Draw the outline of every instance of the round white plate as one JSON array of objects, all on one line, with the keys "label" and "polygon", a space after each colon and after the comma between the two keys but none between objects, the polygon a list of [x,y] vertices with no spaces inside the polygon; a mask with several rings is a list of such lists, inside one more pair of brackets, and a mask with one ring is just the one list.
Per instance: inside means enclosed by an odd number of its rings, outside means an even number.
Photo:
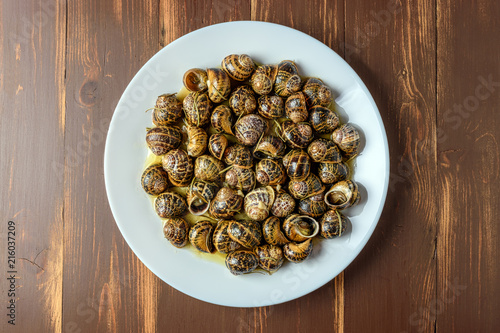
[{"label": "round white plate", "polygon": [[[388,145],[384,127],[378,110],[369,92],[359,77],[344,60],[329,48],[317,40],[299,31],[279,25],[260,22],[239,21],[214,25],[189,33],[166,46],[148,61],[134,77],[124,92],[113,115],[106,142],[104,164],[106,190],[113,215],[120,230],[128,244],[143,263],[160,278],[179,291],[201,300],[220,305],[243,307],[265,306],[285,302],[310,293],[330,281],[347,267],[364,247],[371,235],[382,212],[387,192],[389,176],[389,160]],[[352,222],[352,229],[339,239],[323,240],[315,243],[313,253],[305,262],[298,264],[287,263],[273,275],[255,274],[234,276],[220,263],[203,259],[193,251],[175,248],[163,238],[161,221],[155,214],[150,200],[139,184],[147,153],[145,138],[145,128],[151,125],[151,114],[143,111],[153,106],[158,94],[178,92],[182,85],[182,76],[187,69],[195,67],[218,67],[225,55],[246,53],[259,63],[272,64],[286,59],[295,61],[302,75],[319,77],[336,93],[336,102],[345,110],[340,112],[342,121],[349,121],[361,129],[365,140],[364,150],[356,160],[354,180],[361,185],[362,201],[357,207],[346,213]]]}]

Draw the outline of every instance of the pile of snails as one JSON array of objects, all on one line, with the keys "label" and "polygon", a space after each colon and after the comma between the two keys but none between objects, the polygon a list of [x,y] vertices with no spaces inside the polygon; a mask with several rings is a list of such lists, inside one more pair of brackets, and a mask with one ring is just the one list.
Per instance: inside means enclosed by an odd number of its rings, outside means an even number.
[{"label": "pile of snails", "polygon": [[[163,235],[173,246],[181,248],[190,243],[196,250],[207,253],[219,252],[227,255],[224,263],[231,273],[237,275],[251,272],[259,267],[269,272],[277,271],[286,260],[295,263],[303,262],[313,251],[313,238],[331,239],[343,235],[350,221],[341,211],[358,203],[360,199],[358,184],[354,182],[347,162],[360,153],[360,136],[358,130],[349,123],[341,124],[335,110],[330,88],[317,78],[302,78],[294,61],[287,60],[271,65],[258,65],[247,55],[232,54],[222,60],[221,68],[191,69],[184,74],[183,85],[189,92],[183,100],[176,94],[166,94],[159,96],[153,109],[152,120],[154,127],[147,129],[146,142],[151,152],[161,158],[161,162],[148,165],[141,177],[141,184],[146,193],[154,197],[154,209],[163,222]],[[185,217],[189,215],[198,217],[196,223],[189,223]]]}]

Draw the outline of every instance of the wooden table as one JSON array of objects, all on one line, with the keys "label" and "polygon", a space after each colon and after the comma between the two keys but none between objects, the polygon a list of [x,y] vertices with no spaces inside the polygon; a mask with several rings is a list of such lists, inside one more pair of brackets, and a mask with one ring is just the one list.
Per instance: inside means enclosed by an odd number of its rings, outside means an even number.
[{"label": "wooden table", "polygon": [[[350,1],[330,0],[295,1],[249,0],[195,1],[146,0],[142,1],[62,0],[25,1],[5,0],[0,2],[1,180],[0,204],[1,252],[1,332],[303,332],[310,331],[357,332],[498,332],[500,325],[499,213],[500,65],[500,2],[492,0],[462,1]],[[270,307],[239,309],[207,304],[180,293],[156,277],[135,257],[117,228],[107,202],[103,176],[103,155],[106,133],[114,109],[126,85],[145,62],[161,48],[186,33],[211,24],[235,20],[258,20],[280,23],[312,35],[343,56],[366,83],[379,108],[387,130],[391,157],[391,180],[384,212],[370,241],[356,260],[337,278],[316,291],[297,300]],[[15,229],[15,265],[10,267],[7,237]],[[12,298],[15,302],[15,326],[8,323]]]}]

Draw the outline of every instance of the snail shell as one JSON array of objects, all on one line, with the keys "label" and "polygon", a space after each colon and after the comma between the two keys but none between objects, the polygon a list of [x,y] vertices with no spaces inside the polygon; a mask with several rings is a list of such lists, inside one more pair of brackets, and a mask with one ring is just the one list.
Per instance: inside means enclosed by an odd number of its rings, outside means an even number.
[{"label": "snail shell", "polygon": [[206,132],[203,128],[191,126],[187,126],[188,141],[187,148],[188,155],[196,157],[201,155],[206,151],[207,145],[208,136]]},{"label": "snail shell", "polygon": [[228,141],[226,137],[222,134],[218,133],[211,135],[209,141],[208,145],[209,151],[211,155],[220,160],[221,160],[226,149],[228,145]]},{"label": "snail shell", "polygon": [[257,101],[255,97],[254,93],[250,86],[246,85],[243,85],[236,88],[231,94],[229,101],[229,105],[236,115],[238,116],[250,114],[254,112],[257,106]]},{"label": "snail shell", "polygon": [[317,176],[313,174],[309,174],[309,176],[304,180],[291,180],[289,184],[289,191],[292,196],[297,199],[305,199],[312,196],[316,195],[324,191],[325,187]]},{"label": "snail shell", "polygon": [[324,162],[318,163],[318,175],[323,184],[333,184],[340,181],[349,178],[349,168],[346,164],[342,162],[338,163]]},{"label": "snail shell", "polygon": [[296,92],[300,90],[301,86],[301,79],[297,67],[295,63],[289,60],[286,60],[279,63],[278,70],[275,81],[274,88],[276,94],[283,97],[287,97]]},{"label": "snail shell", "polygon": [[283,159],[283,164],[285,167],[288,175],[290,179],[295,180],[303,180],[309,176],[311,168],[311,161],[309,156],[304,150],[298,149],[294,149],[289,152]]},{"label": "snail shell", "polygon": [[266,121],[261,117],[257,115],[253,114],[249,114],[242,117],[236,122],[235,127],[235,135],[239,143],[249,146],[254,146],[259,140],[263,134],[267,131],[268,127],[267,121]]},{"label": "snail shell", "polygon": [[295,123],[303,122],[307,120],[309,115],[308,112],[304,93],[298,91],[297,93],[290,95],[287,99],[285,103],[285,112],[287,117]]},{"label": "snail shell", "polygon": [[178,127],[174,126],[164,126],[160,127],[155,127],[148,130],[146,136],[146,141],[148,146],[154,154],[158,156],[166,154],[169,150],[177,148],[180,144],[182,140],[182,132]]},{"label": "snail shell", "polygon": [[263,95],[258,98],[258,113],[263,117],[269,119],[273,119],[282,117],[284,113],[284,103],[282,98],[278,96]]},{"label": "snail shell", "polygon": [[208,82],[208,96],[212,102],[216,103],[220,103],[228,99],[231,90],[231,86],[229,76],[224,70],[216,68],[207,68]]},{"label": "snail shell", "polygon": [[210,205],[210,213],[214,218],[221,219],[229,219],[231,218],[240,211],[243,203],[243,197],[229,187],[224,187],[220,189]]},{"label": "snail shell", "polygon": [[169,218],[164,222],[163,229],[163,233],[165,238],[173,245],[178,248],[182,248],[186,245],[188,241],[189,225],[184,219],[180,218]]},{"label": "snail shell", "polygon": [[331,103],[332,97],[332,93],[330,89],[320,79],[316,78],[309,78],[304,84],[302,90],[305,95],[307,107],[310,108],[316,105],[320,105],[326,107]]},{"label": "snail shell", "polygon": [[181,149],[174,149],[165,154],[162,158],[162,164],[164,169],[167,173],[169,177],[170,182],[175,186],[183,187],[189,185],[192,179],[193,175],[194,168],[192,160],[189,156],[187,152]]},{"label": "snail shell", "polygon": [[158,97],[154,109],[152,116],[152,122],[157,126],[164,126],[173,124],[181,118],[182,114],[182,103],[177,99],[175,94],[163,94]]},{"label": "snail shell", "polygon": [[294,199],[291,195],[286,192],[282,191],[277,194],[274,202],[272,207],[271,208],[271,212],[274,216],[281,217],[285,217],[291,214],[295,208],[296,204]]},{"label": "snail shell", "polygon": [[195,162],[194,169],[194,173],[195,177],[199,179],[204,181],[213,182],[221,178],[221,172],[223,171],[224,167],[223,163],[214,157],[209,155],[202,155],[197,158]]},{"label": "snail shell", "polygon": [[330,208],[339,210],[350,207],[358,203],[360,199],[357,183],[350,180],[343,180],[333,185],[326,193],[324,198],[325,202]]},{"label": "snail shell", "polygon": [[176,193],[172,192],[166,192],[161,194],[155,199],[154,203],[155,209],[159,217],[164,218],[179,216],[183,215],[187,211],[187,206],[184,198],[180,195]]},{"label": "snail shell", "polygon": [[224,133],[233,135],[232,126],[233,120],[233,114],[231,110],[228,106],[224,105],[218,105],[213,111],[211,118],[211,123],[215,130],[219,133]]},{"label": "snail shell", "polygon": [[207,83],[208,79],[207,73],[205,70],[198,68],[193,68],[185,72],[183,78],[183,83],[186,88],[190,91],[194,92],[203,91],[207,89],[208,87]]},{"label": "snail shell", "polygon": [[228,232],[228,228],[231,221],[225,221],[223,220],[218,223],[213,234],[213,243],[217,251],[226,254],[234,251],[240,248],[240,244],[231,239]]},{"label": "snail shell", "polygon": [[237,166],[233,166],[230,170],[226,171],[225,180],[229,187],[238,189],[244,192],[247,192],[255,188],[256,182],[256,175],[254,171],[250,168],[244,168]]},{"label": "snail shell", "polygon": [[350,223],[349,219],[343,215],[343,214],[336,210],[329,210],[324,214],[320,220],[320,233],[322,237],[329,239],[341,236],[345,231],[347,227],[348,223]]},{"label": "snail shell", "polygon": [[195,180],[191,185],[187,193],[187,203],[189,212],[194,215],[201,215],[208,211],[210,204],[211,200],[215,197],[218,187],[214,184],[199,180]]},{"label": "snail shell", "polygon": [[191,92],[184,98],[183,102],[183,106],[185,117],[187,124],[191,126],[202,127],[209,123],[212,105],[206,93],[195,92]]},{"label": "snail shell", "polygon": [[290,242],[283,233],[281,229],[281,224],[280,219],[274,216],[271,216],[264,221],[262,227],[262,232],[264,239],[268,244],[281,246],[285,244]]},{"label": "snail shell", "polygon": [[307,151],[309,155],[314,162],[327,162],[338,163],[342,161],[342,157],[339,150],[337,145],[332,141],[324,138],[320,138],[313,141],[309,146]]},{"label": "snail shell", "polygon": [[251,249],[260,244],[262,237],[260,226],[257,222],[251,221],[230,221],[229,225],[228,230],[229,237],[242,246]]},{"label": "snail shell", "polygon": [[258,182],[265,186],[270,185],[274,186],[275,185],[282,184],[286,181],[286,176],[285,169],[281,162],[282,161],[271,159],[262,159],[256,166],[256,178]]},{"label": "snail shell", "polygon": [[311,127],[308,123],[295,123],[289,120],[287,120],[281,124],[282,128],[282,137],[284,138],[291,148],[299,148],[303,149],[307,147],[314,137],[314,133]]},{"label": "snail shell", "polygon": [[270,210],[274,202],[275,196],[274,189],[270,186],[258,188],[253,190],[246,195],[244,201],[244,207],[245,211],[249,218],[256,221],[261,221],[267,218]]},{"label": "snail shell", "polygon": [[286,146],[283,141],[279,137],[272,135],[264,135],[257,144],[253,152],[253,157],[261,159],[268,157],[269,158],[280,158],[284,156],[286,150]]},{"label": "snail shell", "polygon": [[215,249],[213,243],[213,238],[214,226],[210,221],[204,220],[198,222],[191,227],[188,237],[191,244],[198,250],[205,253],[214,253]]},{"label": "snail shell", "polygon": [[224,162],[228,165],[238,166],[242,168],[251,168],[253,165],[253,159],[250,149],[240,144],[236,144],[229,147],[225,150],[224,157]]},{"label": "snail shell", "polygon": [[283,253],[286,259],[290,261],[295,263],[299,263],[305,260],[312,252],[313,247],[312,244],[312,239],[308,239],[301,243],[292,242],[288,243],[283,246]]},{"label": "snail shell", "polygon": [[320,228],[318,222],[313,218],[309,216],[303,215],[293,214],[288,216],[283,223],[283,230],[286,237],[292,241],[301,242],[314,237],[318,234]]},{"label": "snail shell", "polygon": [[238,55],[232,54],[225,57],[222,62],[221,65],[223,69],[229,76],[231,78],[237,81],[244,81],[249,78],[255,69],[255,65],[252,59],[248,55],[244,54]]},{"label": "snail shell", "polygon": [[163,192],[167,189],[168,183],[168,177],[167,173],[163,168],[161,164],[153,164],[146,168],[141,177],[141,184],[144,190],[148,194],[153,195],[157,195]]},{"label": "snail shell", "polygon": [[259,246],[254,249],[254,251],[259,259],[259,267],[270,272],[274,272],[278,270],[282,265],[284,261],[284,258],[282,250],[279,246],[276,246],[267,244],[265,245]]},{"label": "snail shell", "polygon": [[267,95],[272,91],[275,80],[277,73],[278,65],[263,65],[258,67],[253,74],[250,81],[252,88],[257,94],[262,95]]},{"label": "snail shell", "polygon": [[309,120],[310,123],[317,133],[324,134],[333,132],[336,127],[338,126],[339,122],[339,118],[336,113],[332,110],[328,108],[319,105],[315,105],[310,109]]},{"label": "snail shell", "polygon": [[251,272],[257,268],[259,260],[256,254],[250,251],[246,250],[239,250],[228,254],[225,260],[225,265],[233,275],[239,275]]},{"label": "snail shell", "polygon": [[353,125],[349,124],[344,124],[332,133],[332,139],[338,146],[343,152],[345,152],[348,157],[352,157],[358,154],[360,146],[360,136],[358,131]]},{"label": "snail shell", "polygon": [[320,217],[326,212],[328,208],[324,200],[324,193],[321,193],[299,201],[298,208],[298,212],[301,214],[310,216],[314,218]]}]

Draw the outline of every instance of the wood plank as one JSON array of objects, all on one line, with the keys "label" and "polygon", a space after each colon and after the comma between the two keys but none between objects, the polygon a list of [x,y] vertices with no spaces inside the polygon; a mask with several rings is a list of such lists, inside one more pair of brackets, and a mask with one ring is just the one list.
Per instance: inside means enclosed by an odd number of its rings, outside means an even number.
[{"label": "wood plank", "polygon": [[[0,328],[1,332],[61,331],[62,305],[62,236],[63,186],[64,170],[58,167],[64,164],[64,98],[65,16],[65,2],[46,3],[2,1],[0,7],[0,131],[1,152],[0,178],[3,189],[0,193],[1,247],[0,265],[4,271],[2,277],[2,317]],[[8,323],[7,310],[11,300],[15,301],[15,326]],[[8,234],[8,220],[15,223],[15,234]],[[7,252],[7,245],[13,246],[15,254]],[[15,261],[7,261],[7,254],[15,256]],[[10,281],[6,279],[12,275],[16,278]]]},{"label": "wood plank", "polygon": [[114,109],[127,84],[146,61],[157,51],[158,39],[158,1],[88,1],[68,1],[67,74],[66,81],[68,85],[66,100],[66,146],[65,218],[63,329],[70,332],[155,332],[156,328],[158,279],[137,259],[123,239],[114,221],[107,202],[103,176],[103,157],[105,138]]},{"label": "wood plank", "polygon": [[438,280],[439,294],[429,311],[437,317],[437,330],[441,332],[461,331],[468,332],[496,332],[500,326],[500,273],[498,261],[500,229],[499,222],[500,194],[498,188],[500,161],[499,162],[500,119],[498,108],[500,101],[500,72],[498,36],[500,32],[500,4],[495,1],[439,1],[437,22],[438,60],[438,166],[439,192]]},{"label": "wood plank", "polygon": [[384,212],[374,233],[366,247],[355,261],[345,272],[345,314],[346,330],[350,332],[369,332],[375,329],[379,332],[430,332],[434,330],[434,319],[426,312],[421,314],[419,310],[427,307],[436,294],[436,271],[435,248],[436,227],[435,186],[436,181],[435,138],[435,80],[436,74],[435,51],[435,3],[431,0],[415,2],[383,1],[366,2],[358,0],[346,2],[346,59],[365,82],[380,110],[388,136],[391,160],[391,182]]}]

